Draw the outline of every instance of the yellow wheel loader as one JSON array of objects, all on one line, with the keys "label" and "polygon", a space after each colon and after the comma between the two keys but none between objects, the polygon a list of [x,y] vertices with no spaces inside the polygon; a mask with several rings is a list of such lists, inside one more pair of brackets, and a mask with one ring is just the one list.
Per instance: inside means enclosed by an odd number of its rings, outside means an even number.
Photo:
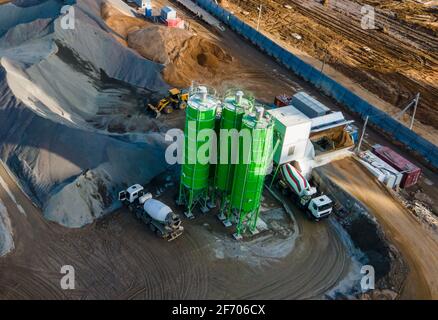
[{"label": "yellow wheel loader", "polygon": [[169,90],[168,96],[160,100],[156,106],[148,104],[148,109],[154,112],[157,118],[163,113],[168,114],[172,112],[176,109],[180,109],[182,110],[186,108],[188,99],[188,90],[181,90],[174,88]]}]

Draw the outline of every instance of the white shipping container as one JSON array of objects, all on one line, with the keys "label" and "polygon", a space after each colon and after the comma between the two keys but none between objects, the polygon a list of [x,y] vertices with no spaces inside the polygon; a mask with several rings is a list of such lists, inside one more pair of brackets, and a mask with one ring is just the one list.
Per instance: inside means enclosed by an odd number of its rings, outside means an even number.
[{"label": "white shipping container", "polygon": [[382,160],[373,154],[371,151],[367,150],[368,151],[363,152],[359,155],[361,163],[381,182],[389,188],[394,189],[398,188],[402,180],[403,174],[398,171]]},{"label": "white shipping container", "polygon": [[161,19],[165,21],[169,19],[176,19],[177,17],[177,15],[176,10],[169,6],[166,6],[161,9],[161,14],[160,12]]},{"label": "white shipping container", "polygon": [[314,118],[317,117],[322,116],[330,112],[330,109],[314,98],[309,95],[305,92],[300,92],[295,94],[292,98],[291,104],[310,118]]}]

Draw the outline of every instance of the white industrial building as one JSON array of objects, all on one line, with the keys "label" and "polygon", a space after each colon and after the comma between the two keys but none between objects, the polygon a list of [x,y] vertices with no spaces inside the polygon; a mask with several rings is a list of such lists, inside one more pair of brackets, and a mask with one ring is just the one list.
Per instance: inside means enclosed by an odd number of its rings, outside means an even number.
[{"label": "white industrial building", "polygon": [[274,155],[274,161],[278,164],[282,164],[301,159],[306,156],[306,151],[310,142],[309,139],[311,128],[311,120],[301,112],[292,106],[288,106],[267,111],[272,115],[275,123],[274,127],[275,143],[277,143],[277,139],[280,139],[280,143]]},{"label": "white industrial building", "polygon": [[[333,112],[313,98],[302,92],[300,92],[291,101],[292,105],[269,110],[274,122],[274,143],[280,141],[273,158],[274,162],[279,165],[295,161],[299,164],[301,171],[305,176],[309,175],[313,167],[320,166],[350,154],[350,149],[354,144],[350,136],[344,139],[335,139],[334,137],[342,137],[350,134],[345,131],[346,126],[352,122],[345,119],[342,112]],[[321,148],[321,140],[323,144],[325,139],[329,141],[327,149]],[[345,145],[341,144],[337,145],[332,139],[348,142]]]}]

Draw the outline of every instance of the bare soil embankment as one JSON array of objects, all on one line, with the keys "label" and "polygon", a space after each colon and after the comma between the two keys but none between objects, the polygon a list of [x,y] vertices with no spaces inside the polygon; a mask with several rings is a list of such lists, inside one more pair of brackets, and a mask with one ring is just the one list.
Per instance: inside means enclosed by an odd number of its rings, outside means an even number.
[{"label": "bare soil embankment", "polygon": [[[421,122],[414,127],[417,132],[434,143],[438,144],[438,70],[438,52],[436,31],[415,26],[405,20],[402,14],[404,6],[392,5],[377,4],[377,1],[329,1],[325,7],[316,1],[295,1],[271,0],[262,2],[263,12],[260,27],[261,31],[319,69],[323,66],[321,60],[326,62],[324,69],[326,74],[339,81],[387,113],[395,114],[406,105],[419,91],[421,98],[416,118]],[[222,5],[233,12],[240,18],[253,26],[257,23],[259,1],[251,0],[244,1],[232,0],[224,1]],[[364,30],[361,26],[361,8],[364,2],[376,5],[376,25],[381,30]],[[418,14],[434,17],[428,8],[410,1],[410,6],[415,8]],[[297,34],[301,36],[301,40],[296,39]],[[399,6],[395,13],[391,10]],[[404,121],[409,122],[406,115]]]},{"label": "bare soil embankment", "polygon": [[401,297],[412,299],[438,299],[438,239],[433,233],[416,220],[408,210],[384,187],[353,159],[344,159],[327,166],[321,171],[347,192],[363,203],[377,219],[393,242],[402,253],[409,266],[409,274],[404,288]]}]

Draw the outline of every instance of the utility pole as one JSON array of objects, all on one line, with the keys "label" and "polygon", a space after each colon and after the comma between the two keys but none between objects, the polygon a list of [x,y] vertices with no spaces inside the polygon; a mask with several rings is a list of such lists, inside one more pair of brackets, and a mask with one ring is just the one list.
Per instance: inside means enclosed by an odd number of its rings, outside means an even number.
[{"label": "utility pole", "polygon": [[418,92],[415,98],[413,114],[412,115],[410,125],[410,130],[414,129],[413,128],[413,126],[416,114],[419,101],[420,96],[420,92],[419,94]]},{"label": "utility pole", "polygon": [[326,62],[326,58],[328,53],[328,48],[326,45],[325,50],[325,52],[322,65],[320,72],[322,73]]},{"label": "utility pole", "polygon": [[357,148],[357,153],[359,153],[361,148],[362,143],[364,138],[367,125],[369,118],[369,116],[367,115],[365,120],[361,135]]},{"label": "utility pole", "polygon": [[417,93],[414,99],[410,102],[408,104],[405,108],[395,115],[394,118],[397,120],[403,116],[412,106],[414,107],[409,126],[410,130],[412,130],[417,110],[420,97],[420,93]]},{"label": "utility pole", "polygon": [[262,4],[260,4],[260,6],[258,8],[259,13],[257,22],[257,26],[256,30],[258,31],[259,29],[260,23],[262,12]]}]

